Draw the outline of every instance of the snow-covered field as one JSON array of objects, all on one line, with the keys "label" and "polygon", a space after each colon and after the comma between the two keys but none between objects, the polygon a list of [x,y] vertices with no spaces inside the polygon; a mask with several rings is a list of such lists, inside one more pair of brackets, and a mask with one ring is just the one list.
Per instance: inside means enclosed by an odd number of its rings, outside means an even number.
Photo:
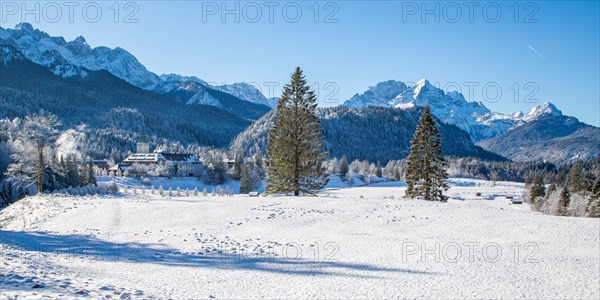
[{"label": "snow-covered field", "polygon": [[600,294],[600,219],[546,216],[530,211],[527,205],[509,205],[504,195],[522,193],[522,184],[461,179],[452,179],[449,203],[434,203],[401,199],[404,188],[390,183],[373,184],[369,186],[326,190],[323,197],[249,197],[238,195],[231,197],[161,197],[157,195],[129,195],[116,197],[34,197],[26,199],[0,212],[0,298],[154,298],[158,299],[247,298],[547,298],[598,299]]}]

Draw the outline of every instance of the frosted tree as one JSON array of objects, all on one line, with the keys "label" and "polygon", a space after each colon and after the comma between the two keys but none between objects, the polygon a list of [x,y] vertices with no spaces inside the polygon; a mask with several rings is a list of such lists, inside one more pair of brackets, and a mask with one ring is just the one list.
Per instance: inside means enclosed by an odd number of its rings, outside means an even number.
[{"label": "frosted tree", "polygon": [[399,170],[398,166],[394,166],[393,169],[393,174],[392,176],[394,180],[400,180],[401,178],[401,174]]},{"label": "frosted tree", "polygon": [[163,196],[164,194],[164,190],[162,185],[159,185],[158,192],[160,196]]},{"label": "frosted tree", "polygon": [[269,132],[267,153],[270,161],[267,171],[269,176],[267,188],[267,193],[286,193],[293,192],[294,196],[298,196],[302,193],[314,194],[322,188],[326,183],[324,175],[323,162],[327,155],[321,152],[323,145],[319,118],[316,114],[317,100],[315,93],[311,91],[301,69],[297,67],[291,78],[291,82],[285,85],[277,107],[274,125]]},{"label": "frosted tree", "polygon": [[14,151],[11,157],[13,162],[8,168],[7,173],[11,176],[28,183],[37,182],[37,192],[43,193],[44,177],[48,153],[52,151],[51,144],[58,136],[58,126],[61,124],[55,116],[40,109],[40,112],[25,118],[21,129],[18,133]]},{"label": "frosted tree", "polygon": [[202,192],[202,194],[205,198],[207,196],[208,192],[207,193],[207,188],[205,187]]},{"label": "frosted tree", "polygon": [[445,169],[446,163],[442,155],[441,138],[434,119],[427,104],[422,114],[419,123],[412,141],[409,156],[407,160],[406,178],[407,182],[406,196],[410,198],[421,196],[426,200],[446,202],[448,197],[442,193],[449,188],[445,182],[448,176]]},{"label": "frosted tree", "polygon": [[193,194],[194,196],[198,196],[198,191],[197,187],[194,187]]}]

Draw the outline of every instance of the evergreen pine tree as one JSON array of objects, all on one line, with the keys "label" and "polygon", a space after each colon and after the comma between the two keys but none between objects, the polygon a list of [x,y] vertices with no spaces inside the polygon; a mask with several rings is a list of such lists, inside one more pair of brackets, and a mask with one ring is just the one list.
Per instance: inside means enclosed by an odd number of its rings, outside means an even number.
[{"label": "evergreen pine tree", "polygon": [[92,160],[90,159],[88,163],[88,167],[87,172],[88,170],[87,179],[87,183],[92,185],[97,186],[97,181],[94,172],[94,168]]},{"label": "evergreen pine tree", "polygon": [[378,177],[382,177],[383,176],[382,172],[381,163],[379,160],[377,163],[376,169],[375,167],[374,175]]},{"label": "evergreen pine tree", "polygon": [[561,191],[560,197],[558,205],[558,215],[562,216],[566,216],[568,213],[568,208],[570,201],[570,194],[568,189],[566,185]]},{"label": "evergreen pine tree", "polygon": [[243,150],[240,150],[235,153],[234,159],[233,174],[233,178],[237,179],[241,177],[242,169],[243,167],[245,154],[244,154]]},{"label": "evergreen pine tree", "polygon": [[242,194],[246,194],[254,190],[256,188],[255,187],[251,172],[252,172],[251,167],[251,165],[247,163],[243,165],[241,175],[239,192]]},{"label": "evergreen pine tree", "polygon": [[544,197],[545,195],[545,186],[543,181],[543,177],[541,173],[536,173],[534,177],[532,185],[530,191],[530,203],[535,203],[536,199],[539,197]]},{"label": "evergreen pine tree", "polygon": [[412,198],[418,196],[423,196],[426,200],[446,202],[448,197],[442,193],[449,188],[445,182],[448,176],[445,169],[446,163],[442,155],[442,148],[440,135],[428,105],[424,109],[411,144],[410,153],[407,162],[406,176],[407,184],[406,196]]},{"label": "evergreen pine tree", "polygon": [[286,193],[293,192],[296,197],[302,193],[313,194],[320,190],[326,183],[324,175],[323,161],[327,155],[321,152],[323,145],[319,119],[316,114],[317,100],[315,94],[310,89],[303,75],[302,70],[298,67],[293,74],[290,83],[284,86],[282,95],[278,103],[274,125],[271,129],[268,140],[268,154],[270,162],[268,168],[269,181],[267,187],[267,193]]},{"label": "evergreen pine tree", "polygon": [[594,186],[592,190],[592,195],[589,203],[586,210],[587,212],[588,217],[596,218],[600,218],[600,178],[598,178],[595,182]]},{"label": "evergreen pine tree", "polygon": [[7,186],[8,204],[11,204],[15,202],[12,200],[16,199],[14,197],[13,185],[11,181],[9,181]]},{"label": "evergreen pine tree", "polygon": [[347,157],[344,154],[340,161],[339,174],[340,177],[343,178],[347,178],[349,170],[349,166]]},{"label": "evergreen pine tree", "polygon": [[0,194],[0,207],[4,207],[9,205],[9,201],[8,195],[7,188],[5,184],[2,184],[2,191]]},{"label": "evergreen pine tree", "polygon": [[568,185],[572,193],[576,193],[582,189],[582,167],[580,162],[576,162],[576,163],[572,165],[567,176]]}]

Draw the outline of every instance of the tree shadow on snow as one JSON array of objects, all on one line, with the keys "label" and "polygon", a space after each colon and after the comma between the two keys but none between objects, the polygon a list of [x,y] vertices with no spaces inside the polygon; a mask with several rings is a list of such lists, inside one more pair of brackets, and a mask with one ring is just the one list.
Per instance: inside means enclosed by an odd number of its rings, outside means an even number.
[{"label": "tree shadow on snow", "polygon": [[358,263],[350,263],[335,261],[315,261],[298,258],[286,258],[277,256],[265,249],[261,249],[251,253],[232,253],[231,248],[224,251],[216,244],[202,244],[198,242],[198,250],[191,252],[182,252],[176,249],[166,247],[161,244],[133,243],[122,244],[105,241],[86,235],[60,235],[43,232],[31,232],[9,231],[0,230],[0,243],[25,251],[39,252],[38,260],[42,256],[55,256],[48,262],[68,260],[85,260],[92,264],[97,261],[109,261],[135,263],[143,263],[170,266],[178,266],[213,269],[247,270],[306,276],[316,276],[321,275],[366,278],[373,278],[380,277],[386,273],[407,273],[419,275],[434,275],[438,273],[400,268],[390,268]]}]

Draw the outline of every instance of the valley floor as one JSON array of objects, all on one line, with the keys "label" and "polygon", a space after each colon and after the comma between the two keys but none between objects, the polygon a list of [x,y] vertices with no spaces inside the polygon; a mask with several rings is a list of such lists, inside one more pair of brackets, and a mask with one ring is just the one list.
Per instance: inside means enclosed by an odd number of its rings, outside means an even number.
[{"label": "valley floor", "polygon": [[532,212],[527,205],[510,205],[505,195],[522,193],[522,184],[461,179],[453,179],[448,193],[452,198],[447,204],[403,199],[404,187],[391,184],[327,190],[327,196],[298,198],[288,197],[163,197],[152,195],[131,195],[116,197],[30,197],[0,212],[0,299],[25,298],[153,298],[160,299],[245,298],[541,298],[599,299],[600,295],[600,219],[547,216]]}]

